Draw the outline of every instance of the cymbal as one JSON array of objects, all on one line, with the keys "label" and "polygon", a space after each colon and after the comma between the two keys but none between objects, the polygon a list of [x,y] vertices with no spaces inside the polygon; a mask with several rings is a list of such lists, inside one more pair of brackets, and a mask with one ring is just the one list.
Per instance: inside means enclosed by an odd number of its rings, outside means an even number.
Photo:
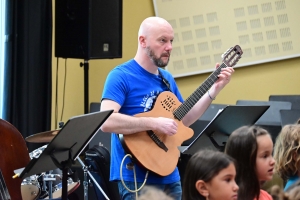
[{"label": "cymbal", "polygon": [[50,131],[49,131],[38,133],[27,137],[24,139],[28,142],[35,143],[48,143],[58,134],[59,130],[52,130]]}]

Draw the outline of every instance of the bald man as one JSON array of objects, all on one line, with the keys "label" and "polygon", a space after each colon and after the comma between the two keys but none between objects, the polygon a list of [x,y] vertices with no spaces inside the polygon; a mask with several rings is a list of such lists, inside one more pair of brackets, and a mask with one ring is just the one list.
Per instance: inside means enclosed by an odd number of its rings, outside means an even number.
[{"label": "bald man", "polygon": [[[172,49],[172,44],[174,37],[173,27],[164,19],[157,17],[148,17],[141,23],[138,34],[138,47],[137,52],[134,58],[114,68],[109,74],[106,80],[102,96],[101,105],[101,110],[108,110],[113,108],[114,112],[102,126],[102,132],[112,132],[111,151],[110,181],[118,181],[119,191],[121,199],[133,199],[136,194],[132,193],[141,186],[146,180],[146,184],[154,186],[162,190],[175,199],[181,199],[181,193],[182,193],[179,174],[177,166],[172,173],[165,176],[161,176],[146,169],[139,164],[134,163],[130,158],[124,156],[128,153],[123,147],[119,138],[119,134],[133,134],[149,130],[159,134],[165,134],[169,137],[176,135],[178,127],[176,120],[163,117],[133,117],[133,115],[150,111],[158,95],[165,91],[171,91],[177,98],[180,102],[184,101],[181,95],[173,77],[169,72],[163,69],[169,62]],[[225,86],[230,80],[231,76],[234,71],[230,66],[222,69],[218,79],[212,86],[207,94],[203,96],[183,118],[182,122],[185,126],[189,126],[197,120],[205,111],[217,95]],[[135,175],[136,177],[137,186],[135,186]],[[144,178],[148,172],[148,179]],[[120,174],[120,168],[122,168],[122,174]],[[124,184],[120,180],[124,180]],[[220,66],[217,63],[216,67]]]}]

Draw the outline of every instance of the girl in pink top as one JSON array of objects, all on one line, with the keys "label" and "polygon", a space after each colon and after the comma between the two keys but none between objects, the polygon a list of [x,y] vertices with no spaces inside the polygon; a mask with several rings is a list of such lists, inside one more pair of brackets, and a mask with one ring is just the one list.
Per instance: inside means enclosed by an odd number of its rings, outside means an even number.
[{"label": "girl in pink top", "polygon": [[273,143],[270,134],[266,130],[256,126],[244,126],[239,128],[232,133],[229,138],[226,145],[225,152],[236,160],[238,165],[237,168],[237,172],[236,181],[239,186],[238,197],[239,200],[272,200],[272,198],[267,192],[260,189],[261,183],[272,179],[275,162],[272,155],[273,149]]}]

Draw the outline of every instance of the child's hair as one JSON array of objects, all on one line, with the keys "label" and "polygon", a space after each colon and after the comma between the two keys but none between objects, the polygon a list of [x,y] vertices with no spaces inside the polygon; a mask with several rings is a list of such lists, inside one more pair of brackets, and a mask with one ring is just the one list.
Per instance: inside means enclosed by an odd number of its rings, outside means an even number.
[{"label": "child's hair", "polygon": [[274,158],[276,161],[275,168],[275,172],[278,173],[281,178],[285,181],[292,176],[296,175],[299,169],[300,159],[300,125],[298,124],[289,124],[291,125],[286,125],[284,126],[279,134],[276,139],[274,150]]},{"label": "child's hair", "polygon": [[297,182],[290,186],[284,194],[283,196],[283,200],[299,200],[300,198],[300,181],[297,181]]},{"label": "child's hair", "polygon": [[144,186],[139,197],[138,196],[138,200],[173,200],[173,198],[169,196],[164,192],[161,190],[151,186]]},{"label": "child's hair", "polygon": [[270,188],[270,193],[273,199],[274,200],[299,200],[300,198],[300,181],[298,181],[296,182],[288,188],[286,192],[285,192],[277,185],[272,186],[271,190]]},{"label": "child's hair", "polygon": [[197,190],[195,185],[198,180],[203,180],[204,182],[208,182],[212,180],[220,171],[228,167],[232,163],[235,165],[234,159],[224,153],[212,150],[201,150],[193,155],[188,162],[185,171],[183,186],[183,200],[205,200],[205,197],[200,194]]},{"label": "child's hair", "polygon": [[271,196],[273,200],[282,200],[284,196],[284,193],[282,188],[278,185],[273,185],[269,190],[268,192]]},{"label": "child's hair", "polygon": [[236,181],[239,186],[238,195],[238,199],[248,200],[253,200],[254,198],[259,199],[260,189],[260,182],[257,176],[256,171],[256,160],[258,147],[257,140],[258,136],[266,135],[270,135],[265,129],[255,126],[242,126],[234,131],[230,136],[226,144],[225,153],[234,158],[238,164],[237,169]]}]

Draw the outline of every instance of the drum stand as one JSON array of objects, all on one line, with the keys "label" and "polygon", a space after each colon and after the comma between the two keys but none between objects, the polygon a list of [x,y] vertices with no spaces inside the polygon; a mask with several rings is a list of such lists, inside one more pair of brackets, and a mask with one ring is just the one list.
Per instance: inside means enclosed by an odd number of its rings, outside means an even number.
[{"label": "drum stand", "polygon": [[52,187],[53,181],[56,181],[57,179],[56,177],[60,175],[54,174],[44,174],[42,178],[43,182],[43,191],[46,191],[46,182],[48,182],[48,189],[49,189],[48,193],[49,199],[52,199],[53,189],[53,185]]},{"label": "drum stand", "polygon": [[108,196],[105,193],[102,189],[101,187],[94,178],[92,174],[89,172],[88,168],[83,162],[80,158],[79,156],[78,158],[77,158],[80,163],[81,164],[84,171],[84,180],[83,184],[84,188],[84,200],[88,200],[88,174],[91,179],[92,179],[94,183],[98,188],[106,199],[109,200]]}]

